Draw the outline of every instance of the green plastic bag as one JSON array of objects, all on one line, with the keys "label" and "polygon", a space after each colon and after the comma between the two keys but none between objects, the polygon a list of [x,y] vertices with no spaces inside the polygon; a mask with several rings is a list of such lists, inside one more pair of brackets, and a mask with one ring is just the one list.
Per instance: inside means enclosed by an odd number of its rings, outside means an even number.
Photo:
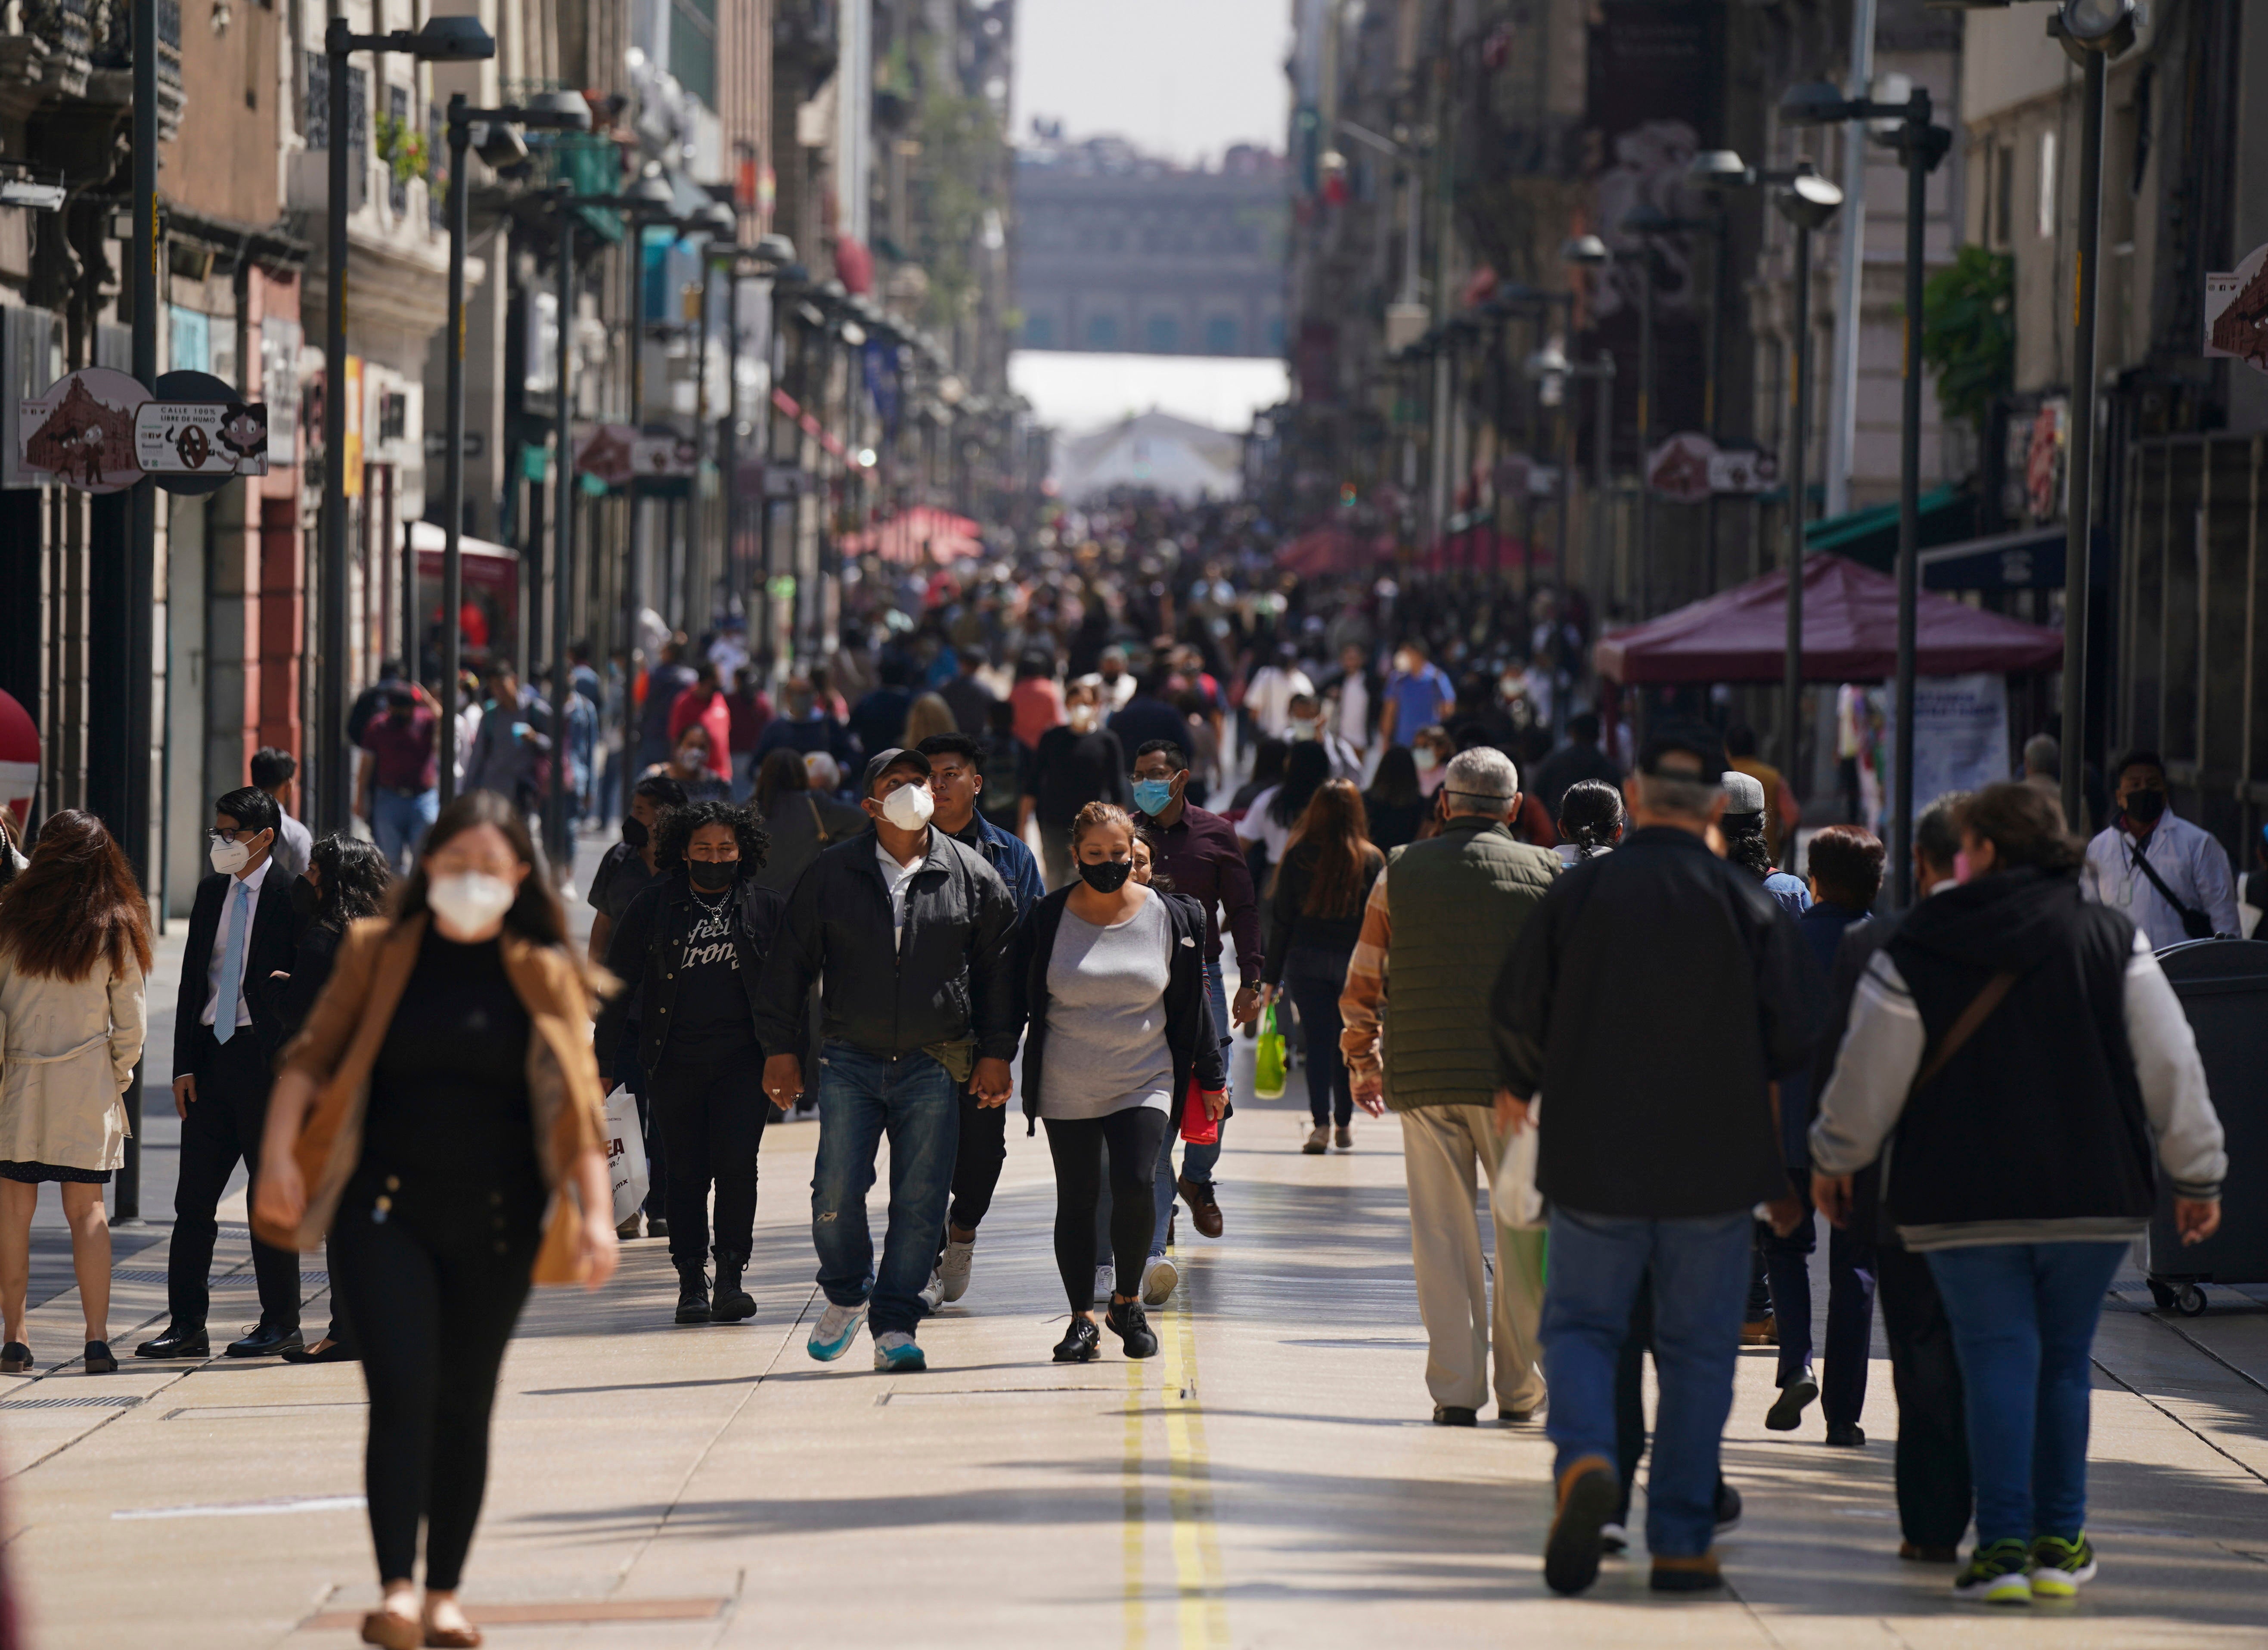
[{"label": "green plastic bag", "polygon": [[1259,1098],[1270,1100],[1282,1097],[1286,1086],[1286,1040],[1278,1026],[1276,1005],[1271,1003],[1263,1011],[1257,1039],[1254,1093]]}]

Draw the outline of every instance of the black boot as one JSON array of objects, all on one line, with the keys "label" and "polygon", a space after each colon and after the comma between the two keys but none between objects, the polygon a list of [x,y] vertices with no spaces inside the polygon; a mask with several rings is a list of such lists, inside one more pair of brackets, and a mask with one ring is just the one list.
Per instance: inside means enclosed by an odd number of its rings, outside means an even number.
[{"label": "black boot", "polygon": [[679,1263],[678,1269],[681,1288],[674,1321],[680,1325],[707,1323],[711,1321],[708,1280],[705,1271],[701,1265]]},{"label": "black boot", "polygon": [[740,1322],[756,1316],[758,1307],[753,1297],[742,1287],[741,1276],[747,1263],[745,1256],[729,1256],[720,1250],[715,1251],[716,1271],[713,1300],[709,1315],[712,1321],[719,1322]]}]

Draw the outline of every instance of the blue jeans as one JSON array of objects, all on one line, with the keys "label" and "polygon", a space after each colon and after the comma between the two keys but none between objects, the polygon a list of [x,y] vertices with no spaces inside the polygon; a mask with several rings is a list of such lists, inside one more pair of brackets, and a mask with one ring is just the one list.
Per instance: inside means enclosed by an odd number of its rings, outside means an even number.
[{"label": "blue jeans", "polygon": [[406,874],[420,841],[437,819],[438,806],[438,790],[429,790],[414,796],[405,796],[387,789],[372,789],[372,833],[381,856],[397,875]]},{"label": "blue jeans", "polygon": [[1648,1488],[1647,1547],[1655,1557],[1699,1557],[1713,1543],[1720,1435],[1730,1409],[1750,1256],[1752,1216],[1748,1211],[1703,1218],[1652,1219],[1584,1215],[1562,1207],[1551,1213],[1547,1281],[1539,1330],[1550,1400],[1546,1429],[1556,1448],[1555,1477],[1587,1456],[1614,1470],[1617,1455],[1615,1395],[1617,1364],[1638,1294],[1650,1271],[1655,1365],[1660,1389]]},{"label": "blue jeans", "polygon": [[[821,1050],[816,1091],[821,1130],[813,1184],[813,1232],[820,1263],[818,1281],[831,1304],[852,1307],[871,1298],[873,1333],[913,1332],[923,1312],[918,1297],[933,1267],[957,1151],[959,1126],[958,1087],[942,1064],[921,1051],[893,1057],[871,1054],[830,1040]],[[889,1215],[880,1268],[876,1271],[865,1199],[874,1181],[877,1146],[887,1133],[892,1150]]]},{"label": "blue jeans", "polygon": [[1926,1256],[1949,1321],[1961,1368],[1979,1543],[2051,1536],[2074,1539],[2084,1528],[2093,1337],[2105,1293],[2128,1247],[2124,1241],[1988,1245],[1932,1251]]},{"label": "blue jeans", "polygon": [[[1164,1254],[1170,1219],[1177,1196],[1177,1180],[1173,1160],[1174,1143],[1179,1139],[1180,1116],[1178,1110],[1171,1116],[1164,1144],[1160,1148],[1154,1183],[1155,1224],[1149,1249],[1152,1259]],[[1195,1183],[1210,1187],[1225,1138],[1226,1119],[1219,1125],[1216,1140],[1209,1145],[1182,1141],[1182,1165],[1181,1172]],[[1226,995],[1217,962],[1207,968],[1206,982],[1215,1023],[1225,1046],[1230,1040]]]}]

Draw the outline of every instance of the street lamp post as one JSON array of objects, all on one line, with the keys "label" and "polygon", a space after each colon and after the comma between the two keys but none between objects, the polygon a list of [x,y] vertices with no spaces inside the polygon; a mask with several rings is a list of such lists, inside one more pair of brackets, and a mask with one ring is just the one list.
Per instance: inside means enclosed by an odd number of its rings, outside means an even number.
[{"label": "street lamp post", "polygon": [[572,450],[573,379],[576,282],[574,278],[576,205],[571,195],[563,195],[559,203],[557,293],[557,353],[555,422],[556,502],[554,519],[551,733],[552,743],[547,816],[552,844],[554,879],[563,885],[571,869],[572,839],[565,808],[565,777],[570,748],[567,728],[571,685],[567,631],[571,622],[576,477]]},{"label": "street lamp post", "polygon": [[[1786,458],[1788,508],[1783,715],[1779,755],[1783,773],[1793,777],[1798,770],[1802,658],[1804,536],[1808,508],[1808,446],[1811,426],[1811,306],[1813,235],[1830,222],[1844,202],[1841,189],[1817,173],[1811,161],[1800,158],[1791,170],[1767,170],[1750,166],[1734,152],[1719,150],[1697,156],[1689,170],[1697,181],[1713,188],[1770,186],[1775,207],[1794,228],[1793,356],[1790,390],[1790,425]],[[1792,864],[1796,849],[1792,833],[1784,846]]]},{"label": "street lamp post", "polygon": [[[1594,379],[1594,506],[1592,510],[1592,578],[1600,577],[1607,557],[1606,499],[1609,489],[1615,364],[1611,351],[1602,350],[1594,363],[1571,363],[1556,338],[1528,357],[1523,367],[1528,376],[1538,382],[1544,405],[1558,405],[1565,398],[1565,381],[1570,378]],[[1568,581],[1566,565],[1567,512],[1572,501],[1572,476],[1576,455],[1572,421],[1569,421],[1561,478],[1558,582],[1563,596]],[[1556,731],[1564,732],[1565,709],[1555,711]],[[1555,705],[1564,705],[1565,695],[1555,695]]]},{"label": "street lamp post", "polygon": [[1650,239],[1642,239],[1639,249],[1631,253],[1609,248],[1599,236],[1587,233],[1566,243],[1562,251],[1562,261],[1580,267],[1598,268],[1617,261],[1633,262],[1638,267],[1640,282],[1640,354],[1637,394],[1638,508],[1638,603],[1641,619],[1650,613],[1651,569],[1651,491],[1645,471],[1653,444],[1652,401],[1654,366],[1653,247]]},{"label": "street lamp post", "polygon": [[[588,131],[591,122],[587,102],[578,93],[546,92],[525,105],[490,108],[469,107],[462,92],[453,96],[447,110],[447,136],[450,149],[449,194],[448,311],[446,372],[445,537],[442,580],[442,714],[437,733],[440,799],[446,803],[455,795],[454,737],[461,658],[460,615],[465,423],[465,262],[469,219],[468,161],[475,122],[483,128],[478,152],[491,166],[510,165],[527,154],[516,127]],[[413,678],[416,674],[414,581],[405,592],[404,650]]]},{"label": "street lamp post", "polygon": [[1911,840],[1913,817],[1914,694],[1917,618],[1922,366],[1920,330],[1924,311],[1925,230],[1927,177],[1951,146],[1951,132],[1932,123],[1932,97],[1926,88],[1915,88],[1905,102],[1877,103],[1869,99],[1847,99],[1831,84],[1821,82],[1797,85],[1782,97],[1780,116],[1790,124],[1831,124],[1851,120],[1885,120],[1897,122],[1892,143],[1907,173],[1904,337],[1902,360],[1900,519],[1897,570],[1898,623],[1895,696],[1895,740],[1890,856],[1896,904],[1908,905],[1914,895]]},{"label": "street lamp post", "polygon": [[349,57],[355,52],[403,53],[428,62],[468,62],[493,58],[496,41],[473,16],[431,16],[419,30],[357,35],[343,18],[331,17],[325,35],[328,99],[323,499],[320,530],[320,633],[317,733],[310,747],[315,756],[314,828],[321,832],[344,831],[349,824],[350,801],[343,740],[349,661],[349,564],[345,518],[346,347],[350,121]]}]

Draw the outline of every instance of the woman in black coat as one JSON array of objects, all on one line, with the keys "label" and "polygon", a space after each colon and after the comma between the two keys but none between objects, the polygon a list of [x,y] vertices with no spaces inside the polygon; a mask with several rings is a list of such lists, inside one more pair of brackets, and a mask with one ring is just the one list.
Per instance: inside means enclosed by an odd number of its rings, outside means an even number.
[{"label": "woman in black coat", "polygon": [[[778,893],[758,885],[769,843],[752,810],[707,799],[672,812],[662,824],[655,854],[661,874],[633,900],[609,941],[606,968],[626,985],[608,1004],[597,1023],[596,1047],[601,1069],[611,1069],[633,999],[639,1003],[640,1045],[637,1051],[668,1162],[666,1215],[671,1256],[681,1285],[674,1321],[679,1324],[735,1322],[755,1316],[757,1305],[740,1283],[752,1252],[760,1141],[771,1113],[760,1085],[765,1054],[755,1032],[755,993],[785,903]],[[706,1271],[710,1193],[715,1188],[714,1299]]]}]

